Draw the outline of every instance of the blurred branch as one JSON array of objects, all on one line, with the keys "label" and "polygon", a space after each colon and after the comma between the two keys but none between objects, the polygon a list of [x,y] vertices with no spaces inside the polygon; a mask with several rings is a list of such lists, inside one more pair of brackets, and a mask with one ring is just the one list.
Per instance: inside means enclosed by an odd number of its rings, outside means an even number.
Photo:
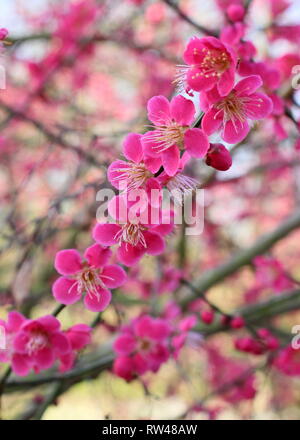
[{"label": "blurred branch", "polygon": [[[110,368],[114,359],[114,353],[111,344],[105,347],[100,348],[104,353],[99,352],[94,354],[95,357],[91,360],[89,355],[82,357],[75,368],[65,373],[52,373],[35,375],[29,378],[24,378],[10,379],[6,384],[5,392],[13,392],[30,388],[55,381],[73,381],[73,383],[89,378],[95,378],[101,372],[106,369]],[[244,317],[248,323],[253,324],[263,319],[264,320],[277,316],[290,311],[300,309],[300,289],[296,289],[279,295],[268,300],[254,305],[246,307],[237,311],[238,315]],[[228,330],[228,327],[217,324],[204,327],[198,326],[193,330],[200,331],[203,336],[207,337],[218,332]]]},{"label": "blurred branch", "polygon": [[0,108],[7,112],[10,117],[16,117],[28,122],[32,125],[39,131],[45,135],[50,141],[59,146],[67,150],[73,151],[80,157],[85,159],[89,163],[97,167],[102,168],[103,164],[97,161],[97,160],[93,155],[77,146],[69,143],[64,140],[60,135],[54,133],[45,126],[39,121],[18,110],[11,107],[2,101],[0,101]]},{"label": "blurred branch", "polygon": [[223,264],[214,269],[208,271],[199,279],[194,291],[182,299],[181,303],[184,307],[191,301],[202,295],[210,288],[225,278],[234,273],[243,266],[249,265],[255,256],[263,254],[267,251],[277,242],[296,229],[300,227],[300,211],[298,211],[286,220],[273,231],[258,238],[256,242],[250,247],[240,252],[226,263]]},{"label": "blurred branch", "polygon": [[[233,315],[237,315],[243,317],[247,324],[252,325],[258,324],[258,323],[263,321],[265,326],[267,320],[285,313],[300,309],[300,288],[286,292],[284,292],[265,301],[238,309]],[[208,337],[221,331],[225,331],[229,329],[229,327],[218,323],[207,326],[198,325],[195,329],[206,337]]]},{"label": "blurred branch", "polygon": [[191,18],[183,12],[181,8],[172,0],[161,0],[176,12],[175,13],[180,17],[180,18],[188,23],[200,32],[206,35],[211,35],[217,37],[218,33],[212,30],[210,30],[201,25],[197,23]]}]

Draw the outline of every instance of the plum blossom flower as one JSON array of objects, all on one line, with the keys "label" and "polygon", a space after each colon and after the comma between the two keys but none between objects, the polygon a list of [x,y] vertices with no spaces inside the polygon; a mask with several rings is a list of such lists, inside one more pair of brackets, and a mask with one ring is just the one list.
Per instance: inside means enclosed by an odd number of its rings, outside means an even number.
[{"label": "plum blossom flower", "polygon": [[64,354],[60,356],[60,361],[61,363],[59,369],[62,373],[63,372],[70,370],[73,366],[77,355],[79,351],[83,349],[91,343],[91,334],[92,328],[85,324],[77,324],[69,328],[64,334],[68,338],[70,344],[71,350]]},{"label": "plum blossom flower", "polygon": [[163,237],[168,234],[173,230],[173,226],[172,213],[162,211],[158,208],[147,206],[142,213],[138,210],[133,213],[132,208],[127,199],[121,195],[112,199],[109,204],[109,212],[116,222],[114,223],[98,223],[93,230],[93,239],[103,246],[109,246],[118,245],[117,256],[120,262],[127,266],[131,266],[137,263],[146,253],[150,255],[159,255],[164,251],[165,245]]},{"label": "plum blossom flower", "polygon": [[254,260],[254,263],[256,271],[256,280],[258,284],[261,288],[271,288],[275,290],[275,292],[279,293],[285,290],[289,289],[293,287],[293,283],[288,277],[280,261],[272,257],[257,256]]},{"label": "plum blossom flower", "polygon": [[160,173],[157,179],[162,187],[166,187],[170,192],[171,195],[174,199],[175,203],[182,205],[185,197],[189,195],[199,186],[199,182],[195,179],[182,173],[182,171],[189,160],[190,156],[186,151],[180,159],[179,164],[178,170],[174,176],[170,176],[164,171]]},{"label": "plum blossom flower", "polygon": [[225,44],[215,37],[205,37],[200,39],[194,36],[189,42],[186,48],[183,56],[184,60],[187,65],[179,66],[180,68],[176,82],[186,82],[188,88],[197,91],[207,91],[216,86],[220,96],[224,96],[228,94],[232,88],[234,83],[235,70],[237,62],[236,55],[230,46]]},{"label": "plum blossom flower", "polygon": [[161,157],[147,157],[144,152],[141,142],[142,135],[135,133],[130,133],[125,139],[123,146],[123,153],[127,161],[119,160],[112,162],[108,169],[108,179],[114,187],[122,191],[126,192],[140,188],[143,188],[148,196],[148,200],[151,201],[151,189],[161,189],[159,182],[154,176],[161,166]]},{"label": "plum blossom flower", "polygon": [[217,389],[224,386],[225,384],[237,382],[235,386],[230,387],[230,389],[223,394],[224,399],[233,404],[246,400],[254,399],[256,393],[255,380],[255,375],[252,373],[246,374],[249,367],[245,364],[238,360],[228,358],[224,356],[211,346],[206,348],[210,365],[209,372],[209,378],[213,386]]},{"label": "plum blossom flower", "polygon": [[5,362],[10,362],[13,372],[18,375],[23,376],[27,375],[32,368],[37,374],[42,370],[50,368],[59,357],[68,353],[71,348],[69,340],[60,328],[60,321],[51,315],[47,315],[34,320],[26,318],[18,312],[14,311],[9,313],[7,322],[2,321],[1,324],[5,327],[7,334],[7,348],[1,356],[0,361]]},{"label": "plum blossom flower", "polygon": [[185,150],[193,157],[199,158],[204,157],[209,146],[209,141],[203,130],[196,128],[190,128],[195,116],[195,108],[193,102],[180,95],[176,96],[169,102],[163,95],[152,97],[148,102],[147,106],[149,119],[154,125],[154,130],[146,133],[142,138],[142,143],[145,153],[151,157],[156,158],[161,157],[162,164],[166,173],[170,176],[174,176],[177,172],[180,164],[180,150]]},{"label": "plum blossom flower", "polygon": [[287,346],[281,350],[273,361],[273,365],[282,373],[288,376],[300,376],[300,351],[296,349],[291,346]]},{"label": "plum blossom flower", "polygon": [[115,340],[114,347],[117,357],[113,366],[113,372],[128,381],[139,375],[143,374],[147,371],[157,372],[161,365],[169,359],[170,353],[168,345],[171,332],[171,328],[167,321],[159,318],[155,318],[145,315],[134,320],[127,326],[123,329],[119,337]]},{"label": "plum blossom flower", "polygon": [[52,287],[52,291],[55,298],[58,302],[68,305],[77,302],[81,297],[85,292],[84,302],[87,309],[92,311],[99,312],[104,310],[109,304],[111,300],[111,291],[108,289],[120,287],[126,280],[126,272],[117,264],[107,264],[112,252],[98,244],[94,244],[86,249],[83,260],[78,250],[72,249],[60,250],[56,255],[55,260],[55,268],[62,276],[55,281]]},{"label": "plum blossom flower", "polygon": [[254,75],[243,79],[237,83],[230,93],[226,97],[221,97],[216,89],[206,93],[202,100],[202,104],[205,108],[206,112],[203,118],[202,123],[203,130],[209,135],[221,129],[221,136],[224,141],[233,144],[242,141],[247,135],[250,130],[249,120],[257,120],[265,118],[271,113],[273,106],[271,99],[263,93],[256,92],[257,89],[262,86],[262,79],[258,76]]}]

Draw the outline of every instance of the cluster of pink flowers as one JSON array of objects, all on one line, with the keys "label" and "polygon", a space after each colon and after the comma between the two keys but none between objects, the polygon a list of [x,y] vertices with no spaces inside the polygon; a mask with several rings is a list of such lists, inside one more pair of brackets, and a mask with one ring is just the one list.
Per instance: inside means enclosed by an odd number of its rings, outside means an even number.
[{"label": "cluster of pink flowers", "polygon": [[[117,246],[117,260],[127,266],[134,266],[144,254],[157,255],[163,253],[165,246],[165,238],[173,229],[171,213],[165,213],[161,210],[161,189],[176,190],[184,194],[193,191],[199,183],[183,173],[183,169],[192,158],[204,159],[206,164],[220,171],[228,170],[232,163],[230,153],[223,144],[210,142],[209,136],[219,132],[222,139],[230,144],[242,141],[250,131],[250,121],[266,118],[271,113],[273,106],[272,100],[264,93],[258,91],[263,85],[263,79],[257,74],[251,74],[237,83],[237,59],[241,56],[234,45],[230,45],[215,37],[205,37],[200,39],[195,37],[188,44],[184,53],[185,66],[182,66],[176,81],[191,95],[200,91],[199,99],[204,114],[196,119],[196,108],[189,96],[178,95],[169,100],[161,95],[152,97],[148,102],[147,108],[149,121],[153,124],[145,134],[131,133],[124,139],[123,154],[126,160],[116,160],[108,168],[108,179],[112,185],[120,191],[120,195],[115,197],[109,204],[109,211],[114,223],[99,223],[94,227],[93,239],[102,246]],[[137,201],[137,194],[140,198],[137,209],[133,201]],[[152,222],[153,212],[156,222]],[[165,221],[168,214],[170,221]]]},{"label": "cluster of pink flowers", "polygon": [[[196,319],[193,315],[181,320],[175,325],[174,320],[169,318],[174,318],[174,313],[170,314],[170,307],[169,312],[164,318],[154,318],[148,315],[144,315],[133,320],[121,329],[121,333],[114,342],[114,349],[116,356],[113,367],[113,372],[117,375],[129,381],[149,371],[153,372],[157,372],[162,364],[166,362],[172,356],[176,358],[185,342],[191,329],[196,325]],[[178,308],[175,304],[175,316],[179,313]]]},{"label": "cluster of pink flowers", "polygon": [[91,342],[91,328],[84,324],[79,324],[72,327],[65,331],[61,330],[59,320],[52,315],[48,315],[35,319],[27,319],[23,315],[16,311],[12,311],[8,315],[7,321],[0,320],[0,323],[5,330],[6,338],[6,348],[0,351],[0,362],[9,362],[14,373],[21,376],[28,375],[32,369],[36,373],[49,368],[58,360],[60,363],[60,370],[65,371],[71,369],[76,358],[77,353]]}]

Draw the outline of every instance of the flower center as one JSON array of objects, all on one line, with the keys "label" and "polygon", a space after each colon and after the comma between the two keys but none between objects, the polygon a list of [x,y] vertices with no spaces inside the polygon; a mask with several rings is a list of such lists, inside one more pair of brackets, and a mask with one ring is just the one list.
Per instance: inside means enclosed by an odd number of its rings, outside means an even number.
[{"label": "flower center", "polygon": [[166,185],[171,194],[174,198],[175,202],[180,205],[182,205],[185,198],[186,197],[192,194],[194,190],[198,187],[199,183],[197,180],[180,173],[179,173],[169,179]]},{"label": "flower center", "polygon": [[30,339],[27,344],[26,348],[28,352],[30,356],[31,355],[42,349],[47,346],[49,341],[47,335],[40,331],[36,331],[38,332],[32,332],[31,335]]},{"label": "flower center", "polygon": [[133,163],[130,163],[130,167],[119,168],[115,170],[121,174],[113,179],[115,181],[119,181],[126,191],[128,191],[139,188],[144,185],[144,184],[148,178],[152,177],[152,173],[147,169],[144,163],[137,164]]},{"label": "flower center", "polygon": [[153,141],[158,144],[154,148],[157,153],[161,153],[174,145],[181,149],[184,147],[184,137],[185,131],[190,127],[186,126],[182,126],[176,123],[175,121],[171,120],[167,125],[163,125],[156,127],[154,131],[149,136],[152,142]]},{"label": "flower center", "polygon": [[121,230],[115,235],[115,239],[121,243],[123,242],[131,244],[132,246],[136,246],[139,244],[146,248],[147,246],[144,236],[143,232],[146,228],[140,224],[130,223],[126,223],[128,224],[123,225]]},{"label": "flower center", "polygon": [[77,287],[78,294],[85,292],[89,295],[93,296],[94,295],[99,297],[98,289],[101,288],[106,289],[105,283],[104,283],[103,279],[106,276],[101,275],[101,268],[96,268],[88,266],[81,271],[76,277],[77,281],[71,288]]},{"label": "flower center", "polygon": [[[207,78],[213,76],[213,77],[217,76],[219,77],[227,70],[230,65],[228,54],[224,51],[212,50],[207,49],[206,47],[201,50],[205,53],[205,55],[202,61],[199,66],[202,71],[199,75],[204,76]],[[196,54],[199,52],[195,47],[194,54]]]},{"label": "flower center", "polygon": [[[183,92],[186,88],[186,78],[188,71],[195,68],[201,71],[194,74],[191,79],[195,79],[198,77],[203,77],[207,78],[212,77],[220,78],[223,73],[230,67],[230,59],[228,54],[226,51],[214,50],[203,48],[201,53],[205,53],[204,57],[200,63],[193,65],[177,65],[177,68],[175,78],[173,82],[175,84],[176,88],[179,93]],[[201,51],[194,47],[194,55],[200,55]]]},{"label": "flower center", "polygon": [[236,119],[243,123],[246,119],[245,103],[246,103],[245,97],[238,97],[235,93],[231,92],[228,96],[219,102],[216,107],[219,111],[215,116],[216,118],[220,111],[224,113],[224,122],[231,120],[232,121]]},{"label": "flower center", "polygon": [[152,344],[150,340],[145,339],[141,339],[139,342],[138,346],[140,351],[144,351],[145,352],[149,351],[150,347],[151,349]]}]

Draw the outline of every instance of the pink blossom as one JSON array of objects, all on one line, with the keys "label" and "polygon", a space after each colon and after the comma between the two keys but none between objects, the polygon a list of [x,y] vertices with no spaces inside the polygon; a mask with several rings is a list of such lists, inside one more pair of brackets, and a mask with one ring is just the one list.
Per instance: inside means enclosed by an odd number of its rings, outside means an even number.
[{"label": "pink blossom", "polygon": [[60,371],[64,372],[70,370],[73,366],[78,352],[85,348],[85,347],[91,343],[91,334],[92,328],[84,324],[77,324],[69,328],[64,334],[68,338],[70,344],[71,350],[64,354],[60,356]]},{"label": "pink blossom", "polygon": [[19,313],[14,311],[9,313],[7,323],[2,322],[5,327],[7,334],[7,349],[1,359],[2,362],[10,362],[14,373],[21,376],[27,375],[32,368],[37,374],[42,370],[50,368],[54,363],[58,359],[69,352],[71,347],[68,339],[64,333],[60,330],[60,322],[50,314],[34,320],[26,318]]},{"label": "pink blossom", "polygon": [[237,83],[230,93],[225,97],[221,97],[216,89],[205,94],[205,99],[201,99],[206,108],[206,112],[202,121],[202,126],[205,132],[209,135],[222,129],[221,136],[224,141],[230,143],[237,143],[243,140],[247,135],[250,129],[249,120],[258,120],[267,117],[271,112],[273,107],[271,99],[264,94],[255,91],[262,85],[261,77],[253,75],[246,78]]},{"label": "pink blossom", "polygon": [[288,376],[300,376],[300,350],[295,349],[291,346],[287,346],[281,350],[275,358],[273,364],[279,371]]},{"label": "pink blossom", "polygon": [[123,146],[123,153],[127,161],[119,160],[112,162],[108,169],[108,179],[118,190],[128,191],[139,188],[144,188],[147,194],[149,195],[148,199],[151,203],[151,189],[160,189],[161,187],[157,179],[154,178],[154,174],[158,171],[161,166],[161,157],[147,157],[144,152],[141,142],[142,135],[135,133],[130,133],[125,139]]},{"label": "pink blossom", "polygon": [[112,252],[98,244],[94,244],[86,249],[83,259],[77,250],[73,249],[62,250],[57,253],[55,259],[55,268],[63,276],[58,278],[52,286],[52,291],[54,296],[57,301],[63,304],[72,304],[78,301],[81,297],[85,292],[84,302],[87,309],[97,312],[103,311],[109,304],[111,300],[111,293],[109,289],[120,287],[126,280],[126,275],[123,269],[119,265],[111,264],[107,264]]},{"label": "pink blossom", "polygon": [[189,42],[185,50],[183,57],[188,66],[182,66],[182,70],[179,79],[186,81],[189,88],[196,91],[208,91],[216,86],[220,96],[225,96],[229,93],[233,86],[236,66],[236,56],[231,47],[214,37],[205,37],[200,39],[194,36]]},{"label": "pink blossom", "polygon": [[[174,328],[172,340],[171,344],[173,348],[172,354],[175,359],[177,359],[179,355],[180,351],[187,342],[192,342],[195,338],[198,343],[202,336],[197,333],[191,331],[197,323],[197,317],[194,315],[189,315],[179,320],[179,322],[174,324]],[[193,337],[196,335],[196,338]]]},{"label": "pink blossom", "polygon": [[292,74],[292,71],[294,67],[300,65],[300,56],[299,54],[291,53],[287,53],[280,57],[276,60],[276,66],[278,69],[280,73],[283,80],[289,80]]},{"label": "pink blossom", "polygon": [[163,167],[166,173],[170,176],[174,176],[177,172],[180,165],[180,151],[186,149],[190,156],[199,158],[204,157],[209,146],[209,141],[202,129],[190,127],[194,119],[195,113],[195,107],[191,100],[189,100],[180,95],[173,97],[170,103],[164,96],[156,96],[150,99],[147,106],[149,119],[154,125],[154,130],[147,133],[142,137],[142,143],[146,154],[154,158],[161,157]]},{"label": "pink blossom", "polygon": [[0,31],[0,40],[5,40],[8,35],[8,30],[5,28],[1,28]]},{"label": "pink blossom", "polygon": [[[116,219],[116,223],[98,223],[93,230],[93,237],[95,241],[103,246],[107,246],[118,245],[117,256],[120,262],[127,266],[135,265],[146,253],[150,255],[159,255],[164,251],[165,245],[163,237],[168,234],[173,230],[173,222],[171,217],[171,213],[161,211],[157,208],[150,207],[150,204],[144,209],[142,213],[136,212],[132,212],[128,202],[124,196],[116,196],[109,204],[109,210],[112,217]],[[142,204],[143,209],[145,204]]]},{"label": "pink blossom", "polygon": [[135,376],[144,374],[147,371],[157,372],[161,365],[169,359],[170,354],[168,345],[171,332],[171,329],[168,323],[162,319],[145,315],[132,321],[130,325],[124,328],[120,335],[116,340],[114,344],[114,349],[117,355],[113,368],[114,373],[128,381],[133,379]]},{"label": "pink blossom", "polygon": [[275,18],[276,18],[281,14],[287,9],[291,6],[290,0],[268,0],[269,5],[271,9],[272,16]]},{"label": "pink blossom", "polygon": [[300,25],[276,25],[278,24],[271,26],[268,30],[268,35],[271,41],[274,41],[280,39],[285,39],[293,43],[299,44],[300,40]]},{"label": "pink blossom", "polygon": [[293,284],[286,274],[284,268],[280,262],[276,259],[271,257],[258,256],[254,260],[256,271],[256,280],[258,284],[262,288],[271,288],[275,290],[275,292],[280,293],[284,290],[286,290],[293,287]]},{"label": "pink blossom", "polygon": [[254,62],[251,60],[244,60],[239,63],[238,71],[239,75],[247,77],[253,75],[257,75],[261,77],[265,90],[272,91],[277,90],[280,85],[281,81],[280,72],[276,66],[272,64],[270,59],[269,63],[265,62]]},{"label": "pink blossom", "polygon": [[174,176],[170,176],[164,171],[159,174],[158,180],[162,187],[166,187],[170,192],[175,201],[179,204],[182,204],[186,196],[191,194],[199,185],[199,182],[195,179],[191,177],[186,175],[182,172],[185,166],[190,159],[189,153],[185,152],[180,159],[179,164],[178,170]]},{"label": "pink blossom", "polygon": [[[212,385],[217,389],[224,387],[224,392],[222,393],[222,397],[229,402],[234,404],[246,400],[250,400],[254,398],[256,393],[255,380],[255,376],[250,370],[247,375],[247,365],[238,360],[227,358],[220,353],[214,348],[210,347],[207,348],[208,358],[210,364],[209,375]],[[226,388],[226,384],[232,384],[227,390]],[[236,385],[233,384],[236,381]]]}]

